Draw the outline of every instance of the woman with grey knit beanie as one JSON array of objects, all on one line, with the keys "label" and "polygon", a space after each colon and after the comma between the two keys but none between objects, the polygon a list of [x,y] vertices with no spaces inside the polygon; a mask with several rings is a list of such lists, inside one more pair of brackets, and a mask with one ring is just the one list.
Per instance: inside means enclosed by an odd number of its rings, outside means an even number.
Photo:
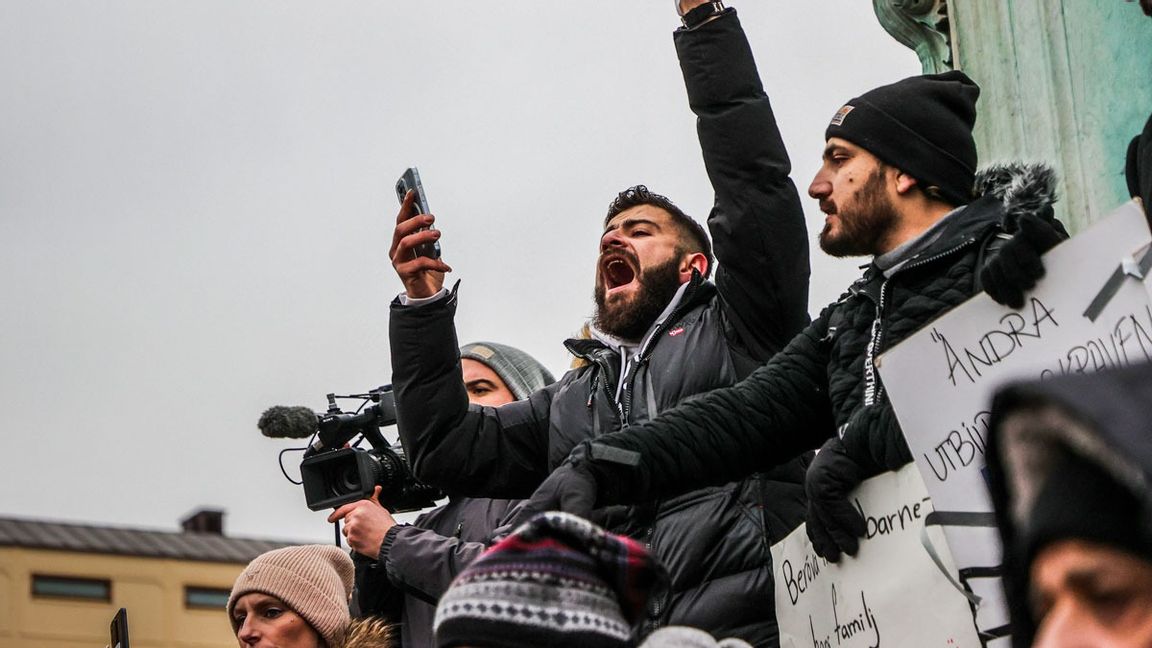
[{"label": "woman with grey knit beanie", "polygon": [[351,619],[348,604],[353,584],[354,570],[350,557],[337,547],[328,545],[307,545],[286,547],[264,553],[252,561],[235,581],[226,608],[228,616],[241,648],[272,646],[279,648],[362,648],[391,646],[395,644],[392,626],[380,619]]}]

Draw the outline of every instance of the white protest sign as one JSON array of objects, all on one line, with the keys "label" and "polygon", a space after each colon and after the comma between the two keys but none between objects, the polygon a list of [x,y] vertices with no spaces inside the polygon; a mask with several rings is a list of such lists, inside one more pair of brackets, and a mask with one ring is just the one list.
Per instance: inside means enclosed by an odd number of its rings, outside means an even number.
[{"label": "white protest sign", "polygon": [[[899,471],[886,473],[864,482],[850,497],[866,516],[867,532],[856,557],[845,557],[838,563],[830,563],[815,554],[803,524],[772,548],[776,606],[781,648],[921,648],[928,645],[944,648],[980,647],[968,600],[953,587],[933,563],[920,541],[925,517],[933,508],[917,469],[910,464]],[[950,562],[945,550],[943,560]]]},{"label": "white protest sign", "polygon": [[981,293],[884,353],[876,363],[905,437],[937,511],[960,514],[941,520],[958,569],[957,576],[971,591],[993,598],[980,606],[976,620],[980,630],[1004,629],[1007,618],[999,593],[997,570],[1001,561],[997,533],[987,525],[991,505],[984,480],[984,457],[991,397],[996,388],[1014,379],[1034,379],[1120,367],[1152,360],[1152,313],[1147,286],[1137,278],[1143,250],[1151,239],[1143,212],[1130,202],[1044,256],[1046,275],[1018,311],[999,305]]},{"label": "white protest sign", "polygon": [[1008,380],[1097,371],[1152,360],[1152,311],[1145,286],[1135,278],[1124,282],[1094,322],[1082,314],[1116,271],[1152,240],[1142,213],[1130,203],[1044,256],[1046,274],[1019,311],[1004,307],[982,293],[936,320],[879,357],[878,364],[883,383],[937,509],[959,511],[991,511],[982,474],[988,411],[992,392]]}]

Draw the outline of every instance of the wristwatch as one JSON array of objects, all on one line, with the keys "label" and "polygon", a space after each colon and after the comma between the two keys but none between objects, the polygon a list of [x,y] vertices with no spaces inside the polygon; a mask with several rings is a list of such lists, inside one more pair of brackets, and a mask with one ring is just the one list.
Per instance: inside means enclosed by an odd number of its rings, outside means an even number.
[{"label": "wristwatch", "polygon": [[674,0],[675,7],[685,29],[693,29],[712,19],[722,14],[725,10],[724,3],[720,0],[712,0],[696,7],[686,13],[681,13],[680,4],[680,0]]}]

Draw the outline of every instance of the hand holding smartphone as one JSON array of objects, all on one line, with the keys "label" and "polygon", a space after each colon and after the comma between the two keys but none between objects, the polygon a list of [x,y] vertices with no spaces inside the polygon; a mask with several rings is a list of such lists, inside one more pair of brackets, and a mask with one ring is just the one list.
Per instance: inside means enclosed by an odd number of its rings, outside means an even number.
[{"label": "hand holding smartphone", "polygon": [[[396,182],[396,191],[399,202],[403,203],[406,195],[410,190],[415,192],[413,204],[413,213],[409,217],[419,214],[426,214],[430,213],[426,197],[422,185],[417,167],[409,167]],[[422,256],[434,259],[440,258],[441,252],[438,240],[418,246],[414,251],[414,257]]]}]

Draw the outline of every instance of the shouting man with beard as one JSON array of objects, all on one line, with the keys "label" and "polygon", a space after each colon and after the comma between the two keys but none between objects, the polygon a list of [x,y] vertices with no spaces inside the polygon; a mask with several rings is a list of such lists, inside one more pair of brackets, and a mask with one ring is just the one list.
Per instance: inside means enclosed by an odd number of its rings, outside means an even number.
[{"label": "shouting man with beard", "polygon": [[[501,408],[469,407],[462,389],[453,318],[460,294],[444,290],[444,262],[412,255],[417,246],[440,237],[431,215],[412,215],[406,200],[398,217],[391,257],[405,288],[390,312],[390,341],[399,430],[418,478],[451,492],[483,497],[527,497],[581,442],[646,421],[688,399],[734,383],[764,363],[807,324],[808,242],[799,196],[790,178],[790,163],[735,11],[713,4],[687,17],[675,40],[716,202],[707,220],[712,237],[668,199],[638,185],[622,191],[611,204],[603,225],[595,276],[595,310],[590,338],[567,340],[567,348],[584,363],[550,386]],[[803,481],[806,456],[766,473],[661,500],[596,511],[595,519],[610,530],[644,541],[672,575],[669,590],[654,598],[648,625],[672,624],[699,627],[719,637],[738,637],[758,646],[776,645],[770,548],[804,518]],[[713,275],[713,247],[720,264]]]}]

